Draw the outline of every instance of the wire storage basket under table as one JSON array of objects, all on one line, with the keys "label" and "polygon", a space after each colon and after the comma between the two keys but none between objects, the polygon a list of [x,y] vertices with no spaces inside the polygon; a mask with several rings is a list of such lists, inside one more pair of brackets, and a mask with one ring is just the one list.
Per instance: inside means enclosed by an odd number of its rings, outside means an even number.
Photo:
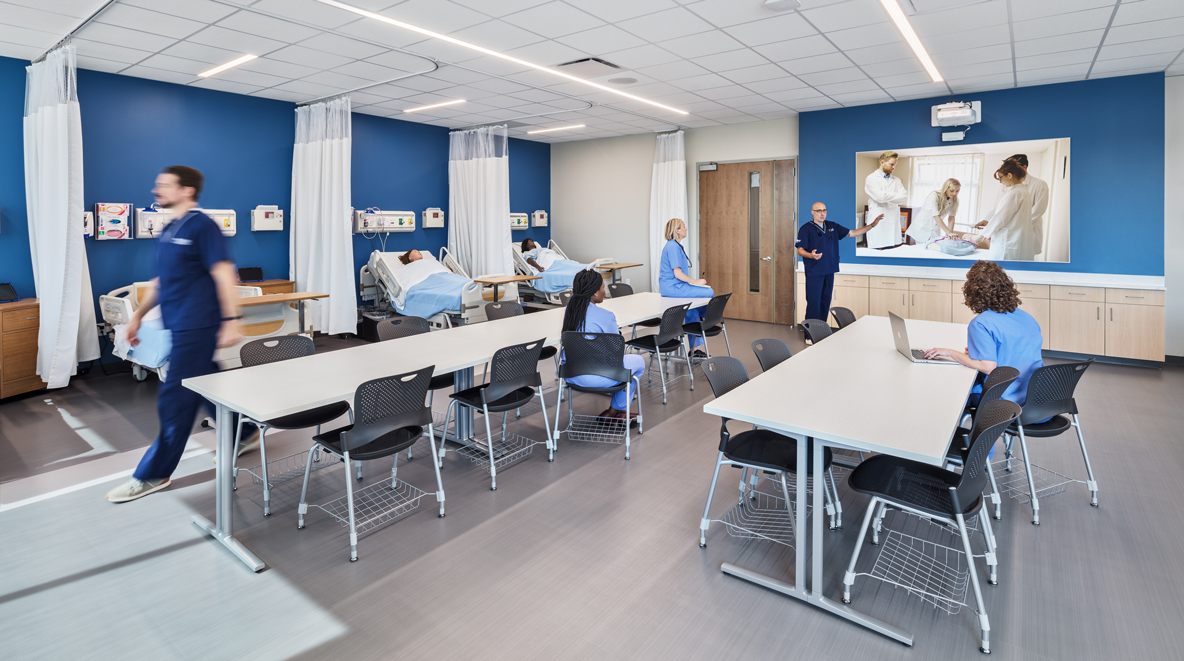
[{"label": "wire storage basket under table", "polygon": [[[884,528],[877,556],[870,572],[860,572],[855,576],[867,576],[902,589],[922,602],[951,615],[957,614],[965,604],[970,572],[973,568],[966,558],[959,533],[945,525],[897,510],[889,510],[884,519]],[[906,528],[916,534],[907,534],[898,529],[889,529],[888,524]],[[967,527],[970,534],[971,523],[968,519]]]},{"label": "wire storage basket under table", "polygon": [[626,436],[626,426],[625,419],[607,418],[591,415],[575,415],[568,426],[561,433],[571,441],[594,442],[616,444],[624,444]]},{"label": "wire storage basket under table", "polygon": [[[1024,462],[1020,459],[1012,457],[991,462],[1000,494],[1006,494],[1021,503],[1030,503],[1030,492]],[[1069,484],[1080,481],[1031,463],[1033,481],[1036,488],[1036,498],[1043,499],[1064,492]]]},{"label": "wire storage basket under table", "polygon": [[[544,445],[546,444],[508,431],[494,431],[492,437],[493,459],[493,465],[499,469],[523,459],[531,454],[535,445]],[[468,445],[463,445],[456,449],[457,453],[473,462],[485,470],[490,470],[490,460],[489,441],[485,439],[472,439]]]},{"label": "wire storage basket under table", "polygon": [[[786,508],[786,499],[758,490],[752,490],[736,503],[719,521],[725,525],[730,536],[739,539],[761,539],[793,547],[794,533],[792,520]],[[791,500],[790,507],[794,507]]]},{"label": "wire storage basket under table", "polygon": [[[354,515],[357,534],[363,535],[397,519],[419,507],[422,498],[429,494],[402,480],[394,479],[394,485],[388,477],[354,492]],[[348,528],[349,522],[348,496],[344,495],[323,505],[310,505],[325,511],[342,525]]]},{"label": "wire storage basket under table", "polygon": [[[268,479],[272,488],[278,485],[293,479],[303,478],[310,451],[305,451],[272,461],[267,462]],[[312,451],[312,464],[311,473],[341,463],[341,459],[333,454],[315,449]],[[257,485],[263,485],[262,464],[249,469],[243,469],[251,475],[253,483]]]}]

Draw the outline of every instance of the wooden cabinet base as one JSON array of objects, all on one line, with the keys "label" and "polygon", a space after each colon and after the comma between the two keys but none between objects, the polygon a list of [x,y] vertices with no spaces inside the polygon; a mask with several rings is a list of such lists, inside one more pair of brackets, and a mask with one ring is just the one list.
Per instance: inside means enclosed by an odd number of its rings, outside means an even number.
[{"label": "wooden cabinet base", "polygon": [[37,376],[33,376],[26,378],[0,383],[0,399],[10,397],[44,388],[47,384]]}]

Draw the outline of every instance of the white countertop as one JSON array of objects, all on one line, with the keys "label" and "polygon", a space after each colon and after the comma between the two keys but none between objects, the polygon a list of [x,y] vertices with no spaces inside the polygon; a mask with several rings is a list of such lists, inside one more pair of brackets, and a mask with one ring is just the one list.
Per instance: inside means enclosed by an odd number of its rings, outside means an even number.
[{"label": "white countertop", "polygon": [[[1165,290],[1165,277],[1066,272],[1037,271],[1009,269],[1008,273],[1016,283],[1131,289]],[[852,275],[908,277],[912,278],[964,280],[968,269],[964,267],[937,266],[929,267],[858,263],[840,263],[840,273]],[[800,259],[797,264],[797,272],[805,272]]]},{"label": "white countertop", "polygon": [[[706,404],[703,411],[781,432],[823,439],[848,448],[885,453],[933,465],[942,465],[977,372],[960,365],[915,364],[896,352],[888,317],[866,316],[828,338],[801,351],[769,371],[753,377],[750,382]],[[960,324],[907,320],[909,338],[914,348],[965,346],[967,327]]]}]

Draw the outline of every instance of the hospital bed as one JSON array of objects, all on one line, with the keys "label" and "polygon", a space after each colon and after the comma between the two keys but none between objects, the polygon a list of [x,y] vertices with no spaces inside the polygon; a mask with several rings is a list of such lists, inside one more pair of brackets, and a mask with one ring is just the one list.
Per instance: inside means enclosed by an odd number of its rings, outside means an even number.
[{"label": "hospital bed", "polygon": [[[529,265],[522,253],[520,244],[512,243],[515,272],[521,275],[542,275],[542,279],[521,285],[521,293],[531,295],[544,301],[552,306],[562,306],[561,293],[571,288],[575,275],[579,270],[592,269],[605,264],[615,263],[614,258],[604,258],[598,259],[585,266],[581,264],[581,268],[556,268],[555,264],[540,274]],[[568,257],[553,239],[548,242],[548,249],[553,250],[561,261],[576,262]]]},{"label": "hospital bed", "polygon": [[[407,251],[389,252],[374,251],[365,266],[360,269],[359,278],[360,295],[363,300],[374,301],[379,308],[392,310],[400,314],[427,318],[433,330],[486,321],[484,304],[493,301],[492,288],[473,280],[446,248],[441,248],[438,259],[427,251],[421,251],[422,259],[407,265],[402,264],[398,257]],[[519,298],[517,285],[501,285],[498,297],[504,301],[515,301]],[[448,271],[461,278],[431,278]]]},{"label": "hospital bed", "polygon": [[[300,307],[304,301],[281,300],[274,303],[240,307],[243,317],[239,329],[243,338],[233,346],[216,349],[214,359],[222,370],[241,367],[239,352],[242,345],[253,340],[305,332],[301,327],[302,315]],[[103,331],[115,346],[117,331],[127,324],[153,286],[151,282],[136,282],[130,285],[116,289],[100,297],[100,308],[103,320]],[[150,372],[155,372],[163,380],[167,371],[167,362],[158,366],[142,364],[133,354],[126,359],[132,363],[134,379],[144,381]],[[240,298],[263,297],[261,288],[254,286],[235,286]],[[144,324],[148,323],[159,317],[159,307],[145,315]],[[291,299],[292,295],[279,294],[273,296]]]}]

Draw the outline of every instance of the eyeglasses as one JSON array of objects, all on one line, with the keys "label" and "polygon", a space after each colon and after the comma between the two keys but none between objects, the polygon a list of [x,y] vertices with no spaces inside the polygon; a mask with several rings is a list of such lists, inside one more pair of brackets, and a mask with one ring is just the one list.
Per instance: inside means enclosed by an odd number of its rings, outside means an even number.
[{"label": "eyeglasses", "polygon": [[825,209],[812,209],[813,214],[814,213],[823,213],[827,212],[827,209],[823,208]]}]

